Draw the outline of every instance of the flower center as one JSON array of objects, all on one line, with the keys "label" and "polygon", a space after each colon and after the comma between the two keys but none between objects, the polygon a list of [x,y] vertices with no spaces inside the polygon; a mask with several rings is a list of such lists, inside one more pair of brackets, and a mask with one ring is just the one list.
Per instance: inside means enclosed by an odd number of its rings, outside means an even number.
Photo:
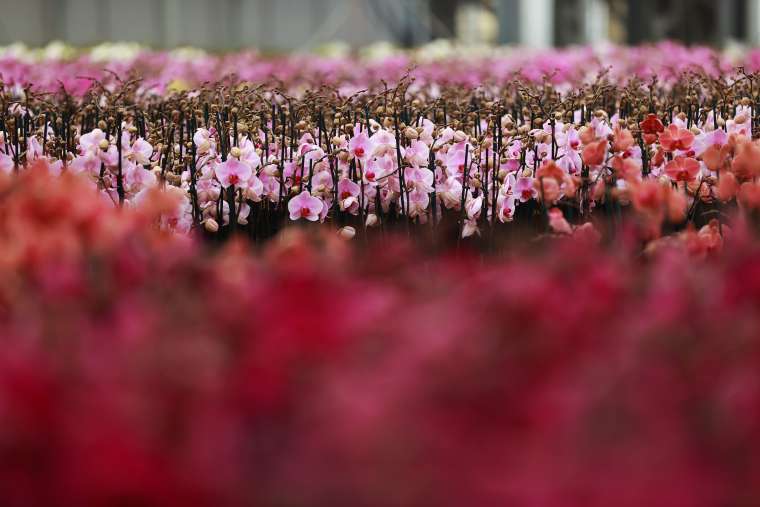
[{"label": "flower center", "polygon": [[356,147],[358,148],[355,148],[354,153],[357,158],[361,158],[364,156],[365,152],[364,148],[360,147]]},{"label": "flower center", "polygon": [[236,174],[233,174],[229,175],[229,181],[231,185],[236,185],[240,180],[239,176]]},{"label": "flower center", "polygon": [[301,218],[302,217],[308,217],[311,213],[310,209],[307,207],[302,207],[300,211]]}]

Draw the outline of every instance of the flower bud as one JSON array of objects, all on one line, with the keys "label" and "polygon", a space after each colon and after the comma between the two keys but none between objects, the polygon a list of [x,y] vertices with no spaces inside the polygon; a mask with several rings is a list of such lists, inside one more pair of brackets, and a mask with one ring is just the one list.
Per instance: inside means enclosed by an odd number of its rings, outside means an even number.
[{"label": "flower bud", "polygon": [[346,240],[350,240],[355,236],[356,232],[355,228],[351,226],[346,226],[339,229],[338,232],[339,237]]},{"label": "flower bud", "polygon": [[209,232],[216,233],[219,229],[219,225],[216,220],[212,218],[209,218],[204,221],[204,228]]},{"label": "flower bud", "polygon": [[405,129],[404,134],[407,139],[411,140],[415,140],[418,138],[418,134],[417,130],[410,126]]},{"label": "flower bud", "polygon": [[107,150],[109,146],[109,142],[105,139],[102,139],[99,144],[99,148],[104,151],[106,151]]},{"label": "flower bud", "polygon": [[467,135],[462,131],[461,130],[458,130],[454,133],[453,140],[458,143],[464,141],[467,139]]},{"label": "flower bud", "polygon": [[230,151],[230,156],[234,157],[239,159],[241,155],[241,150],[238,148],[240,147],[232,147]]},{"label": "flower bud", "polygon": [[376,226],[379,222],[378,216],[373,213],[369,213],[371,214],[368,214],[365,221],[365,225],[368,227],[372,227]]}]

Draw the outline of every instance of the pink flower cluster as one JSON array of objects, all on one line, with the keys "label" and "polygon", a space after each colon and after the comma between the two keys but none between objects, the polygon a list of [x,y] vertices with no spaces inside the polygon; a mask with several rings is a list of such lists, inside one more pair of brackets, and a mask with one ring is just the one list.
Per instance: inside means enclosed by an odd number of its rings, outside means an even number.
[{"label": "pink flower cluster", "polygon": [[[394,237],[381,249],[361,250],[318,230],[291,230],[256,254],[240,241],[212,251],[183,235],[167,234],[154,224],[184,196],[144,188],[141,207],[115,207],[70,170],[53,177],[43,163],[17,177],[0,179],[0,393],[0,498],[4,507],[111,506],[189,507],[365,505],[683,506],[752,505],[760,501],[760,334],[760,243],[738,222],[723,253],[705,262],[694,256],[697,238],[661,247],[642,262],[622,245],[606,250],[582,237],[556,240],[547,248],[494,259],[431,256]],[[253,168],[242,161],[214,167],[230,185],[251,182]],[[314,197],[298,193],[290,213],[309,220],[320,212]],[[345,185],[344,207],[350,209],[355,188]],[[131,157],[150,152],[129,140]],[[364,140],[367,158],[381,144]]]},{"label": "pink flower cluster", "polygon": [[738,54],[724,53],[704,47],[686,47],[670,41],[653,45],[637,47],[610,46],[601,48],[584,47],[531,51],[520,48],[494,48],[486,52],[464,47],[453,47],[443,52],[430,50],[402,51],[363,57],[352,55],[347,56],[291,55],[266,56],[249,50],[218,55],[194,51],[161,51],[115,47],[105,52],[72,50],[71,56],[27,54],[7,50],[0,58],[0,72],[6,85],[22,88],[30,84],[40,90],[55,91],[62,85],[71,93],[82,96],[89,89],[92,79],[100,79],[115,87],[118,83],[113,74],[143,76],[145,91],[160,94],[173,87],[196,87],[208,82],[215,82],[226,76],[235,76],[236,80],[254,83],[275,81],[296,95],[306,87],[323,84],[339,87],[345,96],[364,88],[377,86],[380,81],[395,82],[411,70],[419,86],[441,86],[449,84],[468,87],[497,86],[518,74],[528,81],[540,82],[547,76],[556,85],[575,85],[593,79],[600,69],[610,69],[610,77],[622,83],[635,76],[647,80],[655,76],[665,82],[675,83],[683,73],[699,69],[716,78],[741,65],[751,72],[760,70],[760,50],[746,50]]}]

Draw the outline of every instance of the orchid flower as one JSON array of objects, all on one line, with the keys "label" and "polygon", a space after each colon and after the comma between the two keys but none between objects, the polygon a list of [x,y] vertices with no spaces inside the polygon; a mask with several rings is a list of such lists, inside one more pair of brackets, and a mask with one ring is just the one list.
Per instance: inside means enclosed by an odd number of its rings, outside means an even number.
[{"label": "orchid flower", "polygon": [[246,163],[240,161],[233,157],[230,157],[224,162],[216,166],[215,173],[218,180],[225,189],[231,186],[236,186],[245,185],[252,176],[253,172],[250,166]]},{"label": "orchid flower", "polygon": [[311,196],[308,191],[304,190],[299,194],[288,201],[288,208],[291,220],[298,220],[302,218],[311,221],[318,221],[323,208],[323,202],[318,198]]}]

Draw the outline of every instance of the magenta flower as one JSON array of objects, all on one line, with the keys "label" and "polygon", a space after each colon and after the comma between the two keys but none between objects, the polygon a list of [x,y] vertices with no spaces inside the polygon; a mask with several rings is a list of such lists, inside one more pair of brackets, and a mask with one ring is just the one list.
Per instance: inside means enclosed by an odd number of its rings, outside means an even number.
[{"label": "magenta flower", "polygon": [[317,221],[320,217],[320,213],[322,212],[323,202],[318,198],[311,196],[309,192],[305,190],[288,202],[288,208],[290,215],[290,219],[295,221],[301,218],[311,221]]},{"label": "magenta flower", "polygon": [[233,186],[241,185],[247,182],[252,177],[252,168],[247,164],[240,161],[233,157],[222,163],[216,166],[215,173],[217,178],[223,187],[227,188],[232,185]]}]

